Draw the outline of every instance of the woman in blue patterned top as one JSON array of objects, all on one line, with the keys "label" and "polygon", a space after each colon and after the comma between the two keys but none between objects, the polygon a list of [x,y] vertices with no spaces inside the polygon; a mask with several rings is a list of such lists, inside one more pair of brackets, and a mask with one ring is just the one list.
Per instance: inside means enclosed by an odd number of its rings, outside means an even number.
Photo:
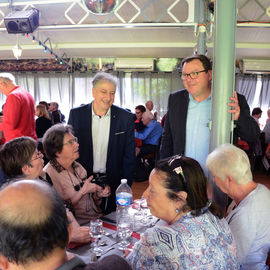
[{"label": "woman in blue patterned top", "polygon": [[221,219],[221,213],[215,205],[208,200],[207,193],[207,180],[198,162],[190,158],[179,155],[159,161],[151,173],[149,181],[149,186],[143,195],[147,200],[148,207],[153,215],[165,221],[168,224],[164,226],[156,226],[148,230],[141,236],[141,240],[136,243],[132,252],[126,257],[134,269],[152,269],[157,270],[162,269],[166,270],[187,269],[219,269],[217,270],[239,269],[236,256],[236,250],[235,243],[228,225],[224,219]]}]

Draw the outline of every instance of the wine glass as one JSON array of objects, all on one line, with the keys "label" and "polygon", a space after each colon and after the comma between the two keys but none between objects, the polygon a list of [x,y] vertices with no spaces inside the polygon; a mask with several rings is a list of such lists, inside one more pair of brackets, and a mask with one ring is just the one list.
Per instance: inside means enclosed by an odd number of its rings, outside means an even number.
[{"label": "wine glass", "polygon": [[119,217],[117,227],[117,231],[119,238],[120,236],[121,241],[119,244],[119,249],[121,250],[125,250],[128,246],[130,244],[128,240],[128,239],[131,235],[133,231],[133,217],[130,215],[123,215]]},{"label": "wine glass", "polygon": [[99,240],[101,239],[102,235],[104,232],[103,228],[103,224],[101,220],[100,219],[90,220],[90,228],[89,233],[91,237],[95,239],[94,241],[94,245],[93,252],[97,257],[100,257],[102,253],[102,249],[100,248],[99,247]]}]

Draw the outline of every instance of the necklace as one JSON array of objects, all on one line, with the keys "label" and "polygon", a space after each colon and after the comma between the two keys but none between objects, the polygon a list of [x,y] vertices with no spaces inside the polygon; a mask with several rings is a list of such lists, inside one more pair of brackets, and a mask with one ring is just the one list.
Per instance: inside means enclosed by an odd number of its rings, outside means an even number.
[{"label": "necklace", "polygon": [[68,174],[70,180],[73,186],[75,191],[78,191],[83,187],[84,183],[78,176],[76,171],[74,167],[73,170],[73,171],[76,178],[81,180],[79,184],[74,185],[74,183],[71,176],[69,171],[68,169],[66,170]]}]

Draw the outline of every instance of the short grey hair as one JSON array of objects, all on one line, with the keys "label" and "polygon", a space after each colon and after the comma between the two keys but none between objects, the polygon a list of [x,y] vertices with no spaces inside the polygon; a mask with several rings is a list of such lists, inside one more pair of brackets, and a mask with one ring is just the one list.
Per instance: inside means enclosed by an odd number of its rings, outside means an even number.
[{"label": "short grey hair", "polygon": [[252,172],[251,172],[249,159],[247,155],[244,151],[237,147],[228,143],[227,143],[218,147],[212,152],[207,156],[206,165],[213,175],[218,177],[225,182],[226,176],[230,176],[234,178],[237,184],[242,185],[246,184],[252,181]]},{"label": "short grey hair", "polygon": [[103,82],[108,82],[112,83],[115,87],[116,89],[117,85],[117,78],[114,76],[108,73],[102,72],[98,72],[94,77],[92,81],[92,84],[94,88],[95,88],[95,87],[98,83],[102,81]]},{"label": "short grey hair", "polygon": [[16,85],[16,81],[14,75],[10,73],[0,73],[0,79],[1,79],[5,82],[11,82],[15,85]]},{"label": "short grey hair", "polygon": [[147,110],[142,114],[144,115],[149,119],[153,120],[154,119],[154,115],[148,110]]}]

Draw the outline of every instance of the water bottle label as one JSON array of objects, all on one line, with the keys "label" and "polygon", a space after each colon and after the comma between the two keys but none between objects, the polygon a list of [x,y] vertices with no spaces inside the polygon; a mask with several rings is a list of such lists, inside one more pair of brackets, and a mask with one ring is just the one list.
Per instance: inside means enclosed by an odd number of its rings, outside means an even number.
[{"label": "water bottle label", "polygon": [[124,206],[128,206],[132,204],[132,196],[128,197],[116,196],[116,203],[119,205]]}]

